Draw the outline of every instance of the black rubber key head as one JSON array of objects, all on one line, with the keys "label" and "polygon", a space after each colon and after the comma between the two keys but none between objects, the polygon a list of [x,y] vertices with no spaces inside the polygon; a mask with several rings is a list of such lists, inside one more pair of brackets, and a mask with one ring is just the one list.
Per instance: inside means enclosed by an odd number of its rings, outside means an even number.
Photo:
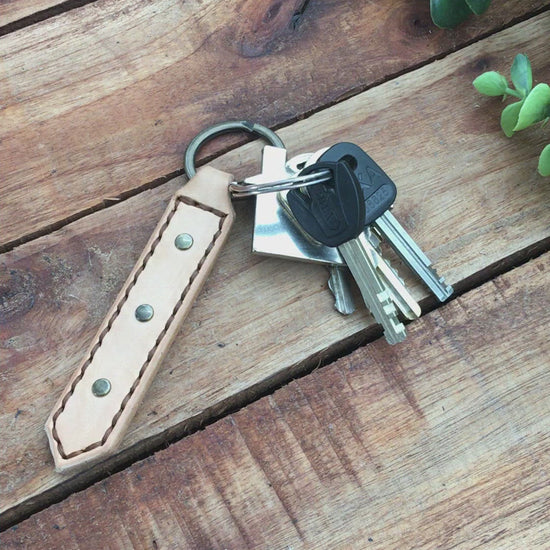
[{"label": "black rubber key head", "polygon": [[365,204],[365,225],[369,225],[391,207],[396,198],[397,192],[395,184],[388,176],[363,149],[353,143],[341,142],[331,147],[319,157],[319,162],[345,162],[351,167],[361,186]]},{"label": "black rubber key head", "polygon": [[358,236],[365,226],[365,204],[362,196],[361,187],[350,166],[344,162],[318,162],[303,170],[299,175],[304,175],[324,169],[330,170],[333,178],[329,182],[313,185],[302,190],[296,189],[289,191],[287,198],[291,211],[298,222],[309,235],[320,243],[332,247],[338,246]]}]

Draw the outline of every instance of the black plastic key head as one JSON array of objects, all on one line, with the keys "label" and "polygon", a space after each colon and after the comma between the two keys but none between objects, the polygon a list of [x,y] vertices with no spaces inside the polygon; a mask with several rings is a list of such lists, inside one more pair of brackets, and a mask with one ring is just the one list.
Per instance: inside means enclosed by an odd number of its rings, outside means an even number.
[{"label": "black plastic key head", "polygon": [[358,236],[365,226],[365,204],[362,196],[361,187],[350,166],[344,162],[318,162],[303,170],[299,175],[304,175],[325,169],[331,170],[332,177],[329,182],[312,185],[303,190],[295,189],[289,191],[287,198],[289,206],[295,218],[305,231],[313,238],[326,246],[335,247]]},{"label": "black plastic key head", "polygon": [[363,149],[353,143],[341,142],[331,147],[319,157],[318,162],[346,162],[353,171],[361,186],[365,204],[365,225],[369,225],[388,210],[394,202],[398,191],[394,183],[389,177]]}]

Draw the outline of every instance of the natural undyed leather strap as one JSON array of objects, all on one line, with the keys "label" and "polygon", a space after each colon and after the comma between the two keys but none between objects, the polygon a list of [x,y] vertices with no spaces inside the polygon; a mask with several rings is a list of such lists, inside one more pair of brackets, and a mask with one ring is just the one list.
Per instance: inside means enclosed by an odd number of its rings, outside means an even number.
[{"label": "natural undyed leather strap", "polygon": [[61,472],[80,467],[107,456],[117,446],[151,382],[180,325],[188,313],[226,239],[234,218],[228,187],[231,175],[205,166],[174,196],[137,263],[103,322],[84,359],[56,404],[46,424],[46,430],[57,470]]}]

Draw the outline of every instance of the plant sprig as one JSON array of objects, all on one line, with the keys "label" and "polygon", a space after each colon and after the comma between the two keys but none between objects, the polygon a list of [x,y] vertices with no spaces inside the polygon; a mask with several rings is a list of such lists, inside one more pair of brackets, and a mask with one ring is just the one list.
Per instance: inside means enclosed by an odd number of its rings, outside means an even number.
[{"label": "plant sprig", "polygon": [[492,0],[430,0],[430,11],[432,19],[435,25],[441,28],[449,29],[457,26],[473,14],[480,15],[487,10]]},{"label": "plant sprig", "polygon": [[[473,81],[473,85],[480,93],[490,96],[502,96],[504,100],[510,96],[519,100],[506,106],[502,111],[500,123],[506,137],[512,137],[517,132],[539,123],[544,126],[550,118],[550,86],[545,83],[540,83],[533,87],[533,82],[531,65],[527,56],[519,53],[514,59],[511,69],[511,86],[506,77],[495,71],[489,71],[482,74]],[[550,143],[544,147],[539,158],[538,169],[539,173],[544,176],[550,176]]]}]

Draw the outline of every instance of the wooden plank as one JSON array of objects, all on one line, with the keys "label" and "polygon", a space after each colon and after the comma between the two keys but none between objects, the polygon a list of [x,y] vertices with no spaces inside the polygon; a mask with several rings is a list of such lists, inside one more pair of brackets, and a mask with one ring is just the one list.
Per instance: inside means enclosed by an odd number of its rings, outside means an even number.
[{"label": "wooden plank", "polygon": [[[492,66],[505,69],[513,51],[526,51],[537,68],[548,67],[546,30],[550,22],[549,13],[501,33],[411,73],[377,87],[296,124],[280,132],[294,154],[347,138],[365,147],[397,181],[400,194],[394,212],[439,268],[460,290],[474,279],[490,276],[495,265],[511,265],[527,248],[548,246],[550,186],[536,174],[536,158],[545,137],[537,131],[510,141],[501,134],[498,124],[499,101],[479,97],[469,84],[485,60],[491,59]],[[43,423],[151,232],[178,181],[87,217],[2,256],[3,322],[0,326],[2,393],[3,410],[0,425],[6,443],[0,453],[0,501],[6,522],[42,499],[83,483],[83,477],[66,479],[54,474],[43,428]],[[87,477],[147,450],[231,407],[241,405],[252,395],[288,378],[305,364],[309,369],[324,357],[336,352],[349,342],[363,340],[371,321],[363,309],[347,319],[334,313],[323,267],[249,256],[252,220],[252,203],[237,203],[237,221],[229,243],[140,410],[118,456],[112,462],[85,473]],[[219,166],[247,174],[258,164],[260,146],[251,143],[219,159]],[[407,275],[415,296],[421,299],[426,293]]]},{"label": "wooden plank", "polygon": [[286,123],[430,59],[537,10],[550,6],[550,0],[503,1],[480,19],[453,32],[437,31],[430,21],[427,0],[408,1],[309,3],[301,25],[295,28],[291,24],[304,1],[249,0],[245,2],[160,0],[152,3],[135,0],[101,0],[0,38],[0,124],[3,212],[1,247],[36,234],[87,210],[100,208],[105,200],[129,192],[181,168],[183,148],[195,134],[209,124],[230,119],[251,119],[271,126]]},{"label": "wooden plank", "polygon": [[29,18],[29,19],[34,15],[36,18],[39,12],[59,6],[63,3],[59,0],[5,0],[0,3],[0,28],[22,19]]},{"label": "wooden plank", "polygon": [[550,252],[464,295],[411,325],[407,346],[390,347],[381,339],[295,382],[194,435],[36,515],[2,535],[3,547],[140,548],[413,548],[421,549],[456,548],[508,549],[545,547],[550,537],[550,399],[547,388],[550,383],[550,343],[546,328],[550,322],[550,257]]}]

